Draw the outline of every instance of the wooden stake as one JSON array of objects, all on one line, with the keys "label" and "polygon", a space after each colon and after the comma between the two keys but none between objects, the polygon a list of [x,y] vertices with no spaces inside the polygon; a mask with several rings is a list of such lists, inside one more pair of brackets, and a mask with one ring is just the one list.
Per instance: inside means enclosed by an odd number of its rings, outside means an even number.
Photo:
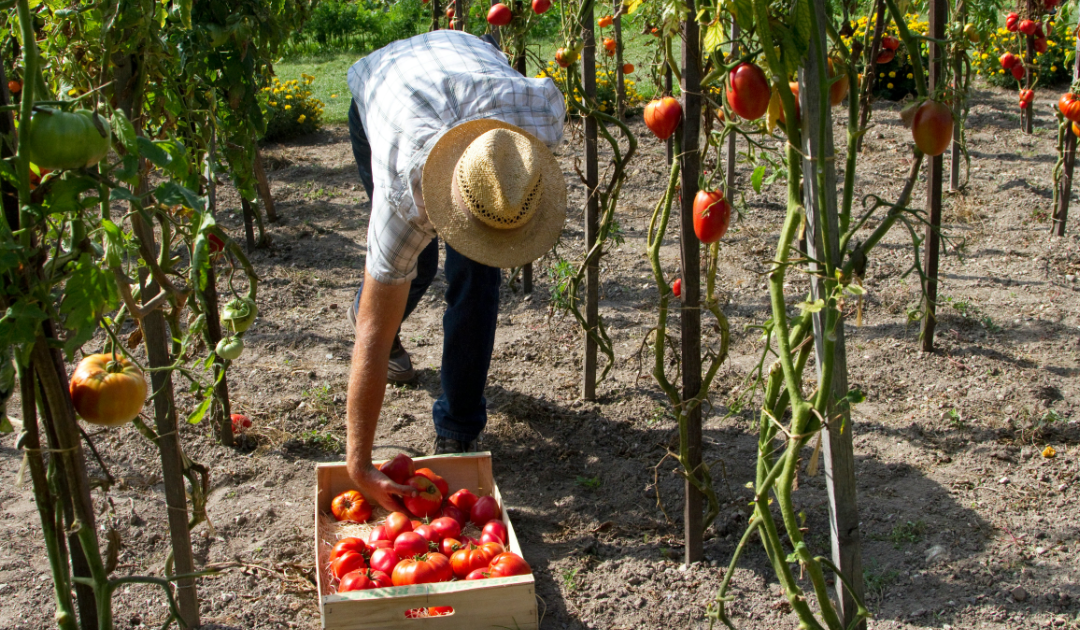
[{"label": "wooden stake", "polygon": [[[682,85],[684,120],[682,124],[682,155],[677,157],[682,160],[681,171],[681,263],[683,278],[683,308],[681,316],[682,398],[685,402],[697,396],[701,388],[700,261],[699,242],[693,229],[693,201],[698,190],[699,162],[699,141],[701,118],[699,25],[696,20],[688,19],[683,24],[682,63]],[[703,494],[688,481],[685,483],[684,528],[686,565],[701,560],[703,553]],[[696,470],[702,463],[702,449],[701,406],[697,405],[685,411],[688,428],[688,460],[684,463],[687,469]],[[688,0],[689,16],[695,14],[695,0]]]},{"label": "wooden stake", "polygon": [[[856,494],[855,468],[850,411],[847,403],[837,404],[847,395],[848,387],[844,326],[842,321],[835,323],[840,314],[824,309],[813,315],[815,352],[819,381],[822,377],[826,332],[830,327],[836,331],[832,363],[832,394],[829,399],[827,435],[823,441],[823,452],[829,503],[832,560],[852,587],[852,592],[838,579],[836,584],[844,627],[848,628],[857,616],[857,601],[863,598],[860,530]],[[827,87],[821,87],[819,77],[827,73],[824,31],[812,38],[806,65],[800,74],[801,85],[800,95],[803,114],[803,155],[809,158],[803,161],[807,215],[806,244],[811,261],[824,260],[840,261],[839,220],[836,193],[835,151],[832,118]],[[822,277],[827,271],[815,262],[810,262],[811,291],[813,299],[829,299]],[[812,5],[820,25],[826,21],[825,0],[814,0]],[[824,115],[826,122],[822,130],[816,123]],[[824,167],[824,183],[817,175]],[[862,630],[866,627],[863,621],[856,628]]]},{"label": "wooden stake", "polygon": [[[865,129],[868,123],[872,105],[872,91],[876,78],[876,60],[881,51],[881,43],[887,14],[885,0],[876,0],[876,20],[870,49],[866,61],[863,82],[863,87],[860,91],[862,98],[860,106],[859,130]],[[862,144],[865,133],[856,140],[856,151],[861,151]]]},{"label": "wooden stake", "polygon": [[253,221],[253,210],[250,203],[246,199],[241,198],[242,211],[245,228],[245,238],[246,250],[249,254],[255,249],[256,245],[254,236]]},{"label": "wooden stake", "polygon": [[[621,13],[617,8],[613,23],[613,28],[614,38],[616,42],[615,62],[616,72],[616,116],[621,120],[625,117],[626,101],[625,78],[623,70],[624,61],[623,52],[624,54],[621,21]],[[617,4],[621,7],[621,2]]]},{"label": "wooden stake", "polygon": [[278,218],[275,206],[259,149],[256,146],[254,162],[254,171],[258,194],[265,208],[267,216],[267,220],[272,223],[277,222]]},{"label": "wooden stake", "polygon": [[[533,289],[533,265],[531,262],[525,264],[522,270],[522,279],[523,293],[530,294]],[[513,65],[515,70],[519,72],[522,76],[527,76],[527,71],[526,58],[523,43],[521,49],[516,52]],[[522,4],[520,1],[515,3],[517,12],[522,9]]]},{"label": "wooden stake", "polygon": [[[943,175],[943,157],[941,155],[929,158],[927,177],[927,204],[928,224],[926,228],[924,244],[924,272],[926,276],[924,283],[924,315],[922,323],[921,347],[924,352],[932,352],[934,347],[934,334],[936,323],[936,310],[938,290],[938,265],[940,244],[941,206]],[[929,44],[929,90],[932,94],[943,80],[943,63],[944,47],[932,41]],[[930,38],[944,39],[945,35],[947,0],[930,0],[929,17]]]},{"label": "wooden stake", "polygon": [[[727,140],[726,155],[725,188],[725,196],[730,203],[734,197],[734,190],[735,168],[737,157],[737,134],[731,133]],[[738,24],[732,19],[731,34],[731,57],[738,56],[739,48],[737,41],[740,31]]]},{"label": "wooden stake", "polygon": [[[1064,236],[1072,191],[1072,183],[1076,156],[1077,138],[1072,132],[1072,124],[1066,119],[1066,133],[1064,153],[1063,175],[1059,183],[1058,204],[1054,211],[1051,233],[1056,236]],[[1080,78],[1080,39],[1078,37],[1075,45],[1076,57],[1074,64],[1074,78]]]},{"label": "wooden stake", "polygon": [[[959,187],[960,170],[963,162],[961,147],[961,111],[958,107],[954,114],[953,140],[951,145],[950,168],[950,191],[957,191]],[[957,47],[952,59],[953,71],[953,88],[958,95],[963,88],[962,80],[963,62],[965,52],[962,48]],[[966,8],[964,0],[956,0],[956,7],[954,13],[957,17],[957,21],[961,24],[965,23]],[[955,102],[960,103],[959,97]]]},{"label": "wooden stake", "polygon": [[[590,251],[596,242],[599,226],[599,207],[597,193],[598,179],[597,123],[593,117],[585,117],[584,122],[585,146],[585,172],[587,195],[585,218],[586,252]],[[589,9],[583,17],[582,37],[584,45],[581,61],[582,82],[587,98],[595,99],[596,92],[595,61],[595,17],[591,4]],[[598,325],[599,265],[595,259],[586,269],[586,300],[585,317],[588,330],[593,332]],[[586,333],[582,389],[582,399],[591,401],[596,399],[597,343]]]}]

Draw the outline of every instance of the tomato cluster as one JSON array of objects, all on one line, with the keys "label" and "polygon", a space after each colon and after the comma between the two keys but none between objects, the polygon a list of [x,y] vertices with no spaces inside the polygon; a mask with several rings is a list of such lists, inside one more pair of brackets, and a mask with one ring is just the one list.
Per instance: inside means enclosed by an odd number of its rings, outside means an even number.
[{"label": "tomato cluster", "polygon": [[[451,493],[447,481],[429,468],[416,468],[412,459],[402,453],[380,465],[380,471],[396,483],[413,486],[417,496],[403,498],[410,514],[394,511],[367,533],[367,540],[355,537],[342,538],[334,545],[329,558],[329,573],[338,581],[337,592],[460,580],[470,580],[530,574],[532,569],[520,556],[507,550],[509,531],[502,518],[502,511],[497,500],[491,496],[478,497],[466,488]],[[334,498],[330,510],[339,521],[368,522],[372,515],[371,504],[358,492],[350,489]],[[481,530],[478,537],[465,536],[463,532],[470,523]]]}]

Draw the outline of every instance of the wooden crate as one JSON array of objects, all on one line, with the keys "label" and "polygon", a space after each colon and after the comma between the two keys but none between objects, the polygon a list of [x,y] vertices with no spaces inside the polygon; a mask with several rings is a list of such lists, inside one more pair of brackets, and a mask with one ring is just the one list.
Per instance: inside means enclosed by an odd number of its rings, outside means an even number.
[{"label": "wooden crate", "polygon": [[[539,628],[533,575],[397,587],[337,594],[331,587],[325,571],[333,538],[320,515],[329,514],[332,499],[342,492],[355,488],[343,463],[317,465],[317,487],[315,499],[315,531],[316,560],[319,600],[323,628],[338,630],[365,629],[413,629],[478,630],[490,628],[530,630]],[[417,468],[427,467],[446,479],[452,492],[464,487],[478,496],[492,495],[502,507],[503,502],[493,478],[490,452],[456,455],[444,455],[416,458]],[[453,606],[454,614],[438,617],[405,618],[406,610],[435,606]],[[502,519],[509,533],[508,550],[522,555],[514,530],[504,507]]]}]

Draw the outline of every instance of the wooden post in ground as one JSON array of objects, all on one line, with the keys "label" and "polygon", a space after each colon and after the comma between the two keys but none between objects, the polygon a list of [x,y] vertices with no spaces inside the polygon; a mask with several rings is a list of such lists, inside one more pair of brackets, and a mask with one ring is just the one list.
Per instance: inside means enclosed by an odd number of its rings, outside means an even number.
[{"label": "wooden post in ground", "polygon": [[[962,163],[961,139],[961,126],[962,102],[959,96],[954,101],[957,106],[953,113],[954,117],[953,137],[951,145],[950,166],[950,191],[957,191],[959,187],[960,172]],[[962,46],[956,46],[952,61],[953,87],[955,92],[958,96],[963,88],[962,74],[965,50]],[[954,12],[957,21],[962,24],[965,22],[966,8],[964,0],[956,0],[956,5]]]},{"label": "wooden post in ground", "polygon": [[[585,172],[587,195],[585,218],[585,252],[589,252],[596,243],[599,226],[599,207],[597,195],[598,179],[597,122],[591,117],[585,117],[584,122],[585,148]],[[582,84],[588,99],[595,99],[596,92],[595,53],[595,20],[594,11],[591,5],[583,17],[582,36],[584,47],[581,57]],[[586,270],[586,298],[585,318],[588,332],[595,331],[598,325],[599,262],[595,259]],[[597,345],[591,335],[585,334],[585,354],[583,366],[582,399],[594,401],[596,392]]]},{"label": "wooden post in ground", "polygon": [[621,120],[625,117],[626,102],[625,75],[623,71],[624,59],[623,55],[624,51],[622,31],[621,10],[622,5],[620,1],[617,6],[613,23],[614,38],[616,42],[615,64],[616,70],[616,116]]},{"label": "wooden post in ground", "polygon": [[440,29],[440,22],[441,14],[443,10],[440,4],[439,0],[431,0],[431,8],[432,12],[431,17],[431,23],[430,30],[435,31]]},{"label": "wooden post in ground", "polygon": [[[863,588],[859,518],[856,497],[855,465],[850,410],[844,399],[848,389],[844,325],[840,314],[828,308],[813,314],[815,354],[820,382],[827,330],[835,330],[832,366],[832,391],[829,399],[827,432],[823,438],[823,455],[828,495],[831,538],[831,556],[851,590],[838,578],[835,584],[845,628],[850,628],[858,613],[857,601],[863,601]],[[840,261],[839,236],[840,232],[836,190],[837,183],[833,126],[828,87],[823,87],[819,77],[827,76],[825,32],[812,35],[807,62],[800,74],[800,96],[803,115],[803,167],[807,213],[806,242],[810,263],[812,299],[828,299],[826,287],[822,277],[828,272],[815,261]],[[820,25],[826,21],[825,0],[814,0],[812,4]],[[826,121],[822,129],[816,124],[823,116]],[[855,627],[864,630],[865,621]]]},{"label": "wooden post in ground", "polygon": [[[938,267],[940,244],[941,206],[943,175],[943,156],[930,157],[927,163],[927,223],[924,244],[924,260],[923,269],[926,276],[923,283],[924,299],[924,314],[921,331],[921,347],[924,352],[932,352],[934,347],[934,338],[938,289]],[[943,67],[944,47],[930,40],[929,45],[929,91],[931,95],[944,79]],[[930,37],[939,40],[945,38],[947,0],[931,0],[928,17]]]},{"label": "wooden post in ground", "polygon": [[[1034,80],[1032,71],[1035,67],[1034,58],[1034,43],[1035,37],[1032,35],[1025,35],[1023,39],[1024,43],[1024,65],[1026,70],[1023,84],[1026,89],[1031,89]],[[1029,106],[1021,110],[1022,129],[1025,133],[1030,134],[1033,132],[1033,108]],[[1026,0],[1026,15],[1029,19],[1036,20],[1040,12],[1040,9],[1033,0]]]},{"label": "wooden post in ground", "polygon": [[[1072,124],[1066,119],[1065,143],[1063,161],[1063,174],[1059,182],[1057,205],[1054,209],[1054,214],[1052,222],[1051,233],[1056,236],[1064,236],[1071,197],[1071,192],[1078,139],[1072,131]],[[1075,45],[1076,57],[1074,64],[1074,78],[1080,78],[1080,39],[1078,37]]]},{"label": "wooden post in ground", "polygon": [[264,206],[266,211],[268,222],[275,223],[278,219],[275,206],[259,149],[256,147],[253,167],[256,180],[258,195]]},{"label": "wooden post in ground", "polygon": [[[686,19],[683,24],[682,61],[682,86],[684,119],[682,125],[682,155],[675,158],[681,160],[681,219],[680,223],[681,265],[684,282],[681,318],[682,398],[686,402],[697,396],[701,388],[700,243],[693,229],[693,202],[698,189],[699,163],[699,142],[702,102],[700,91],[700,58],[699,25],[695,19]],[[684,510],[685,560],[686,565],[701,560],[703,554],[703,494],[686,480]],[[688,428],[688,460],[684,464],[688,470],[696,470],[702,463],[702,448],[701,405],[696,405],[685,411]],[[695,0],[687,0],[689,15],[695,14]]]},{"label": "wooden post in ground", "polygon": [[[737,149],[736,145],[737,137],[737,133],[731,133],[727,140],[726,155],[725,188],[724,193],[726,198],[730,203],[733,198],[734,191],[735,165],[737,158]],[[731,28],[731,46],[730,53],[732,58],[736,57],[739,52],[739,47],[737,42],[740,32],[738,25],[733,18]]]},{"label": "wooden post in ground", "polygon": [[[664,89],[663,96],[669,96],[672,94],[673,84],[673,76],[670,67],[665,64],[664,85]],[[670,136],[666,141],[666,156],[667,164],[670,166],[673,159],[673,140]]]},{"label": "wooden post in ground", "polygon": [[[213,405],[211,417],[217,432],[219,444],[229,447],[235,446],[231,420],[231,408],[226,361],[215,354],[213,365],[213,374],[215,378],[215,393],[218,403]],[[207,285],[204,294],[207,336],[212,348],[223,338],[220,320],[218,294],[216,288],[216,271],[212,259],[207,274]],[[213,171],[213,165],[216,161],[216,133],[212,131],[207,159],[209,164],[207,189],[208,203],[208,210],[212,216],[216,214],[216,183]],[[260,163],[259,156],[256,152],[256,164]]]},{"label": "wooden post in ground", "polygon": [[[871,45],[866,57],[865,69],[860,92],[862,98],[860,105],[859,130],[865,129],[868,123],[871,110],[873,86],[876,80],[876,60],[881,51],[881,42],[886,21],[889,15],[886,11],[886,4],[884,0],[876,0],[875,23]],[[856,139],[856,150],[860,152],[865,134]]]}]

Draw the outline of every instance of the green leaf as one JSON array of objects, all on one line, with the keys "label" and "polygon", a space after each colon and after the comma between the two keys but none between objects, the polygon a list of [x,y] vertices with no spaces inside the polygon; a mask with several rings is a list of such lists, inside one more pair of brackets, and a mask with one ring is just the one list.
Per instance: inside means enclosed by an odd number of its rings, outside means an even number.
[{"label": "green leaf", "polygon": [[752,186],[756,193],[761,193],[762,184],[766,169],[765,165],[759,165],[753,171],[751,179]]},{"label": "green leaf", "polygon": [[22,298],[7,309],[0,321],[0,347],[32,343],[35,339],[40,327],[40,323],[48,318],[47,314],[35,304],[26,302],[26,298]]},{"label": "green leaf", "polygon": [[825,307],[825,303],[824,299],[819,299],[812,302],[805,301],[796,305],[805,312],[812,313],[816,313],[821,311]]},{"label": "green leaf", "polygon": [[54,179],[52,185],[48,187],[48,192],[44,201],[51,211],[58,212],[68,212],[86,207],[87,201],[80,201],[80,195],[88,190],[93,190],[97,189],[97,183],[88,177],[76,175],[70,171],[59,179]]},{"label": "green leaf", "polygon": [[791,553],[787,555],[786,560],[787,562],[792,564],[800,562],[799,552],[807,548],[805,542],[801,541],[795,545],[794,549]]},{"label": "green leaf", "polygon": [[855,296],[861,296],[866,294],[866,290],[861,286],[854,284],[849,284],[844,287],[845,292]]},{"label": "green leaf", "polygon": [[187,422],[190,424],[198,424],[201,422],[213,401],[212,389],[208,391],[207,395],[200,404],[187,418]]},{"label": "green leaf", "polygon": [[134,127],[122,110],[116,109],[113,113],[112,126],[114,134],[128,153],[137,153],[138,148],[136,131]]},{"label": "green leaf", "polygon": [[754,24],[752,0],[732,0],[729,3],[729,9],[734,16],[741,29],[746,30],[751,30]]},{"label": "green leaf", "polygon": [[171,165],[172,157],[167,151],[154,142],[140,135],[137,139],[138,153],[160,168],[167,168]]},{"label": "green leaf", "polygon": [[847,402],[850,405],[860,404],[866,400],[866,396],[857,388],[849,391],[842,400]]},{"label": "green leaf", "polygon": [[123,188],[113,188],[110,193],[110,202],[127,202],[132,203],[141,208],[141,201],[138,196],[135,195],[128,190]]},{"label": "green leaf", "polygon": [[116,307],[119,301],[117,289],[112,274],[99,268],[89,254],[83,254],[79,259],[75,270],[67,282],[63,299],[60,306],[60,313],[64,320],[64,327],[73,333],[69,335],[64,345],[66,355],[70,358],[74,352],[93,336],[96,331],[99,319],[103,313]]},{"label": "green leaf", "polygon": [[14,432],[14,428],[11,424],[5,412],[0,409],[0,434],[12,433]]},{"label": "green leaf", "polygon": [[722,23],[718,22],[708,26],[703,41],[704,50],[705,54],[709,54],[721,47],[724,42],[725,38],[724,28]]},{"label": "green leaf", "polygon": [[205,207],[203,199],[195,193],[187,188],[173,182],[166,182],[158,186],[154,194],[158,201],[167,205],[183,205],[194,209],[200,212],[204,211]]},{"label": "green leaf", "polygon": [[793,29],[793,38],[795,45],[799,52],[799,60],[809,49],[812,25],[809,0],[796,0],[794,8],[791,15],[791,25]]}]

